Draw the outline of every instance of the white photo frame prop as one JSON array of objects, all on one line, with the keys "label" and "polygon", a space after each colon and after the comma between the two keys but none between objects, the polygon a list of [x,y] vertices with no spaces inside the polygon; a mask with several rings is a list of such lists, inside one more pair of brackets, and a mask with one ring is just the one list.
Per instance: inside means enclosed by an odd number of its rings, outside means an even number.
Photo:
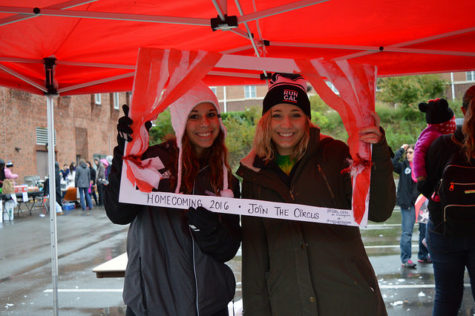
[{"label": "white photo frame prop", "polygon": [[344,209],[337,209],[279,202],[271,202],[258,200],[231,198],[212,196],[178,194],[167,192],[143,192],[130,182],[126,176],[127,168],[126,164],[123,164],[121,178],[121,183],[119,197],[119,202],[176,209],[178,211],[195,207],[201,206],[212,212],[251,216],[318,223],[344,225],[349,226],[362,226],[357,224],[354,219],[352,210]]},{"label": "white photo frame prop", "polygon": [[[137,189],[137,183],[141,188],[144,184],[148,189],[158,187],[157,170],[142,166],[137,161],[124,159],[119,197],[119,202],[179,209],[187,209],[191,206],[201,205],[211,211],[225,213],[321,223],[354,226],[366,226],[368,218],[369,192],[371,157],[371,145],[358,140],[356,130],[373,125],[374,99],[376,68],[369,65],[354,65],[347,62],[331,62],[320,60],[296,60],[281,58],[262,58],[232,55],[219,55],[200,51],[196,53],[181,51],[146,48],[140,50],[134,82],[134,95],[130,108],[129,115],[137,125],[131,127],[138,138],[126,144],[126,156],[139,157],[148,145],[148,132],[142,127],[145,121],[153,119],[171,103],[186,91],[186,86],[203,78],[208,73],[214,76],[218,73],[212,67],[234,69],[242,69],[292,73],[302,73],[310,82],[325,101],[339,112],[349,133],[349,144],[352,157],[357,157],[350,167],[353,189],[352,210],[347,210],[286,203],[243,199],[177,194],[162,192],[143,192]],[[322,77],[330,79],[338,88],[341,95],[337,95],[323,83]],[[162,94],[166,80],[170,80],[166,93]],[[140,58],[142,54],[148,58],[147,62]],[[134,180],[136,176],[141,177],[139,183]],[[134,112],[134,100],[138,105]],[[168,68],[169,62],[175,66]],[[140,70],[147,72],[146,77]],[[169,69],[179,69],[174,72]],[[152,104],[148,108],[145,104]]]}]

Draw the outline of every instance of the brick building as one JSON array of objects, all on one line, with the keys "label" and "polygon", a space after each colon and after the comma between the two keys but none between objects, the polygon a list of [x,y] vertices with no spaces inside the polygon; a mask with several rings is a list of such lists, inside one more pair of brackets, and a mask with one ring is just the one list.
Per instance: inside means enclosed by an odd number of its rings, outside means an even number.
[{"label": "brick building", "polygon": [[[54,98],[54,122],[56,143],[55,154],[61,168],[64,163],[76,162],[81,158],[92,161],[93,157],[103,157],[111,154],[116,142],[116,128],[117,120],[120,114],[120,105],[127,102],[128,94],[124,93],[110,93],[112,94],[64,96]],[[45,97],[13,89],[0,88],[0,123],[2,127],[0,131],[0,158],[6,161],[11,160],[14,164],[13,172],[19,175],[18,183],[22,183],[25,176],[38,175],[43,178],[47,173],[47,110]]]},{"label": "brick building", "polygon": [[226,112],[241,111],[248,107],[257,106],[261,106],[264,97],[267,91],[267,85],[263,84],[264,85],[242,86],[228,86],[210,87],[216,94],[220,104],[221,111]]},{"label": "brick building", "polygon": [[475,84],[475,71],[466,71],[468,72],[445,73],[440,76],[449,83],[446,90],[446,95],[448,99],[461,99],[466,90],[470,87]]}]

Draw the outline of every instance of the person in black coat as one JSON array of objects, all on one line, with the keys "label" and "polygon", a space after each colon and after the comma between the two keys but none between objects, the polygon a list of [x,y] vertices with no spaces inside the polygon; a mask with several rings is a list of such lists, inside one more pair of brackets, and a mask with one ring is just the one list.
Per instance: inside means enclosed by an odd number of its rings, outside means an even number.
[{"label": "person in black coat", "polygon": [[[415,202],[419,194],[417,188],[417,184],[413,178],[412,173],[412,165],[414,153],[414,145],[403,144],[396,152],[392,160],[394,171],[400,175],[397,190],[397,203],[400,207],[402,220],[401,226],[402,230],[400,241],[400,256],[403,267],[414,269],[417,265],[411,260],[412,246],[412,235],[415,222]],[[419,242],[419,262],[429,263],[428,249],[421,243],[425,236],[425,224],[419,226],[420,231]]]},{"label": "person in black coat", "polygon": [[98,198],[96,192],[96,171],[93,167],[90,161],[87,161],[88,166],[89,166],[91,182],[92,182],[90,188],[90,193],[93,198],[97,207],[98,203]]}]

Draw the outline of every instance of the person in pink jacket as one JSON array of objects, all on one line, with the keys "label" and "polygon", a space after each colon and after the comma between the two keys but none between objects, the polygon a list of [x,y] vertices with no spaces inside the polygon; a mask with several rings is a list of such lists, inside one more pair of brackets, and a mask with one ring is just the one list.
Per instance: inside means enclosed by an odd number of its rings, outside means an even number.
[{"label": "person in pink jacket", "polygon": [[427,174],[425,167],[425,158],[428,149],[434,140],[440,136],[446,134],[451,134],[456,130],[456,125],[454,113],[444,98],[438,98],[433,100],[429,100],[428,103],[419,103],[419,110],[424,113],[426,116],[427,127],[421,132],[415,145],[413,163],[413,171],[412,175],[415,182],[426,180]]},{"label": "person in pink jacket", "polygon": [[5,174],[5,178],[8,179],[16,179],[18,178],[18,174],[16,174],[12,173],[11,169],[9,169],[13,167],[13,165],[12,161],[8,161],[5,166],[4,172]]}]

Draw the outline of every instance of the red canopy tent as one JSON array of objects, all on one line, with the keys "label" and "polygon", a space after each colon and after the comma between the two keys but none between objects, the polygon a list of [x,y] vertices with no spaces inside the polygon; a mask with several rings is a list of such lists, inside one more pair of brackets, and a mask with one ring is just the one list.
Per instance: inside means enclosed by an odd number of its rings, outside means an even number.
[{"label": "red canopy tent", "polygon": [[[379,76],[475,70],[475,0],[417,0],[404,2],[389,0],[237,0],[233,1],[220,0],[161,1],[151,0],[36,0],[12,1],[0,0],[0,85],[48,96],[49,144],[53,143],[54,118],[52,96],[131,90],[139,47],[172,48],[182,50],[218,52],[232,59],[232,55],[301,59],[322,58],[333,61],[348,61],[377,66]],[[237,70],[218,63],[204,79],[209,85],[249,84],[264,83],[260,78],[265,69]],[[54,310],[57,315],[57,279],[56,224],[54,201],[50,201],[51,217],[52,268],[54,293]],[[54,174],[54,151],[49,147],[49,173]],[[54,181],[50,181],[50,192],[54,192]]]},{"label": "red canopy tent", "polygon": [[[0,85],[42,94],[46,92],[43,58],[54,57],[56,65],[54,77],[60,95],[131,90],[134,69],[139,47],[175,48],[182,50],[197,50],[253,56],[275,57],[345,59],[361,63],[376,65],[380,76],[421,73],[471,70],[475,68],[475,24],[473,17],[475,2],[468,0],[419,0],[413,1],[353,0],[236,0],[201,0],[185,1],[73,0],[62,2],[58,0],[42,0],[8,1],[2,0],[0,6]],[[214,69],[205,81],[212,85],[252,82],[260,82],[258,72],[245,72],[239,76],[235,73],[225,76],[226,69]]]}]

